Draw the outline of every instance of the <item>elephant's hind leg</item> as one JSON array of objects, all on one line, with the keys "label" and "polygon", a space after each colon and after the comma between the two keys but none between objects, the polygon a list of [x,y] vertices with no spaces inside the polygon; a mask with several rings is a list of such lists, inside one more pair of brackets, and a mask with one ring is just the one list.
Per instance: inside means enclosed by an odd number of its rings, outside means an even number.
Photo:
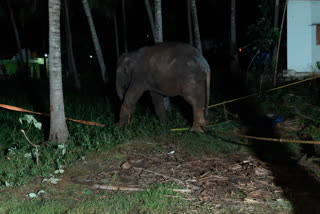
[{"label": "elephant's hind leg", "polygon": [[161,95],[154,92],[150,92],[155,110],[156,113],[159,118],[160,118],[161,122],[167,122],[166,112],[164,104],[164,97]]}]

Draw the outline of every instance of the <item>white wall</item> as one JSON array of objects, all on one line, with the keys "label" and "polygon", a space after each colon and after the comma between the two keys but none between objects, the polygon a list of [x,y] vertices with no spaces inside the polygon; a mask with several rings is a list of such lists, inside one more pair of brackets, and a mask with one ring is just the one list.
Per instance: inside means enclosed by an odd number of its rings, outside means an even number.
[{"label": "white wall", "polygon": [[294,70],[298,72],[310,72],[314,71],[315,67],[316,61],[320,61],[320,45],[316,45],[316,28],[315,23],[320,23],[320,1],[316,0],[289,0],[288,6],[287,23],[287,70]]},{"label": "white wall", "polygon": [[[319,62],[320,60],[320,45],[316,45],[316,24],[320,24],[320,0],[316,0],[318,1],[312,1],[311,4],[312,13],[311,11],[312,17],[311,15],[312,21],[312,45],[312,61],[314,66],[318,60]],[[319,71],[318,69],[317,71]]]}]

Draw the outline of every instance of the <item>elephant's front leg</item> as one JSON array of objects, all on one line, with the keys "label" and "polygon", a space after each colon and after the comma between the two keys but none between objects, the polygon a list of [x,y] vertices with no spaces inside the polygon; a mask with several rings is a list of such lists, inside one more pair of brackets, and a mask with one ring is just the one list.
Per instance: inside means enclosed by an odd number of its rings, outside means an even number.
[{"label": "elephant's front leg", "polygon": [[131,115],[134,111],[135,107],[135,105],[143,93],[145,91],[141,88],[137,87],[129,87],[126,94],[125,95],[124,100],[121,106],[119,120],[119,125],[122,126],[130,123]]},{"label": "elephant's front leg", "polygon": [[160,119],[161,122],[167,122],[166,112],[164,104],[164,97],[161,95],[154,92],[150,92],[155,110],[155,111],[157,115]]}]

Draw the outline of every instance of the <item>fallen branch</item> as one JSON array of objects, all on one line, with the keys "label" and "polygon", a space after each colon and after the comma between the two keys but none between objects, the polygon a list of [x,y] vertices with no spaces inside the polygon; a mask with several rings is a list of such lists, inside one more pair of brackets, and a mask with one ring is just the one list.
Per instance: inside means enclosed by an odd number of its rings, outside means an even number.
[{"label": "fallen branch", "polygon": [[[127,187],[115,186],[105,185],[94,184],[93,187],[95,189],[99,189],[113,191],[144,191],[147,190],[143,188]],[[188,189],[164,189],[167,190],[171,190],[175,192],[182,193],[192,193],[192,190]]]}]

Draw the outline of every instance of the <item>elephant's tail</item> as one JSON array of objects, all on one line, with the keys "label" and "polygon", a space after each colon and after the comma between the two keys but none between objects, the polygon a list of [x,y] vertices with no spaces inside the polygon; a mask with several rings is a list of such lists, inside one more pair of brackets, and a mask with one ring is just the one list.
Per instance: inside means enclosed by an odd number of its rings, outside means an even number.
[{"label": "elephant's tail", "polygon": [[206,118],[208,118],[208,108],[210,97],[210,88],[211,74],[210,69],[209,67],[209,71],[206,72],[206,99],[205,114]]},{"label": "elephant's tail", "polygon": [[208,118],[208,108],[210,96],[210,88],[211,74],[210,67],[208,63],[202,55],[200,58],[200,65],[201,69],[205,74],[206,75],[205,77],[206,81],[205,79],[206,92],[205,90],[206,96],[205,113],[205,117]]}]

